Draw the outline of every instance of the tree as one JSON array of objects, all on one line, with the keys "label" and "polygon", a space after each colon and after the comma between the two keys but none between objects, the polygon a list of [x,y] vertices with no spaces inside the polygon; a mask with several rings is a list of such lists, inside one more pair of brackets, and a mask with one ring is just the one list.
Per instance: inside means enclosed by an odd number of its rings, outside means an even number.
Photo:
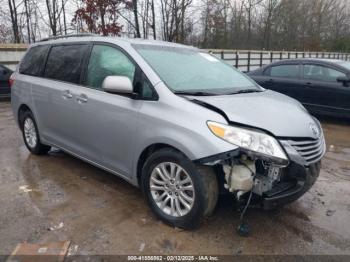
[{"label": "tree", "polygon": [[248,30],[247,31],[247,38],[246,45],[247,43],[247,48],[250,49],[251,47],[252,23],[252,19],[254,8],[262,2],[262,0],[247,0],[244,3],[246,9],[247,17]]},{"label": "tree", "polygon": [[142,26],[143,36],[144,38],[148,38],[149,32],[149,28],[151,28],[153,32],[153,38],[156,39],[156,35],[155,18],[154,0],[142,0],[144,1],[140,1],[139,0],[141,9],[139,13],[138,11],[138,16],[140,16],[142,21]]},{"label": "tree", "polygon": [[123,6],[129,9],[133,6],[129,1],[121,0],[82,0],[83,6],[76,11],[73,19],[73,23],[85,23],[87,27],[88,32],[100,34],[105,35],[119,35],[122,29],[122,25],[117,22],[120,12],[120,10]]},{"label": "tree", "polygon": [[153,34],[153,38],[156,39],[156,32],[155,17],[155,9],[154,0],[151,0],[151,4],[152,16],[152,24]]},{"label": "tree", "polygon": [[273,24],[273,16],[279,1],[277,0],[266,0],[263,4],[263,25],[262,48],[269,50],[270,46],[271,33]]},{"label": "tree", "polygon": [[12,25],[13,34],[14,38],[14,42],[16,43],[20,43],[20,37],[18,21],[18,15],[16,1],[14,0],[8,0],[9,7],[11,19]]},{"label": "tree", "polygon": [[135,25],[136,37],[140,38],[141,37],[139,24],[138,19],[137,0],[132,0],[132,5],[134,16]]},{"label": "tree", "polygon": [[160,0],[161,16],[161,20],[163,35],[163,39],[167,41],[173,42],[173,41],[177,42],[184,43],[185,39],[185,18],[188,7],[192,4],[192,0]]}]

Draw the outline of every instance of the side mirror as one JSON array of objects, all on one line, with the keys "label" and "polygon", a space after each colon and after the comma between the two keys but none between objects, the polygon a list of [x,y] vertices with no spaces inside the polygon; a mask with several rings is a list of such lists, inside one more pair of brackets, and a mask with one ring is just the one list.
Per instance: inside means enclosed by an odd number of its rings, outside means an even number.
[{"label": "side mirror", "polygon": [[346,76],[347,77],[339,77],[337,78],[337,82],[341,82],[345,87],[349,87],[350,82],[350,78]]},{"label": "side mirror", "polygon": [[117,94],[133,94],[133,85],[129,78],[124,76],[107,76],[104,80],[102,84],[102,88],[105,92]]}]

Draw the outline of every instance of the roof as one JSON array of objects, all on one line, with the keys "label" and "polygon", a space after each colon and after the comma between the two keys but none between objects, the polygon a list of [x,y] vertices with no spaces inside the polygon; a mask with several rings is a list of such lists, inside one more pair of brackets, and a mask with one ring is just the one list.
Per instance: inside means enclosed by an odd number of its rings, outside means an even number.
[{"label": "roof", "polygon": [[313,62],[330,63],[341,63],[346,61],[344,61],[339,59],[335,59],[319,58],[298,58],[294,59],[286,59],[275,62],[276,63],[280,63],[297,62]]},{"label": "roof", "polygon": [[103,36],[88,34],[81,35],[72,35],[62,36],[45,39],[33,45],[55,44],[64,43],[81,42],[96,41],[107,42],[124,45],[127,44],[131,45],[136,44],[141,45],[145,45],[164,46],[171,47],[188,48],[195,49],[195,47],[186,45],[169,42],[156,40],[152,40],[139,38],[131,38],[119,37]]},{"label": "roof", "polygon": [[[194,47],[182,44],[175,43],[171,42],[156,40],[145,39],[139,38],[118,38],[123,40],[130,43],[130,44],[134,44],[153,45],[164,46],[175,47],[190,48],[194,48]],[[117,38],[119,37],[115,37]]]}]

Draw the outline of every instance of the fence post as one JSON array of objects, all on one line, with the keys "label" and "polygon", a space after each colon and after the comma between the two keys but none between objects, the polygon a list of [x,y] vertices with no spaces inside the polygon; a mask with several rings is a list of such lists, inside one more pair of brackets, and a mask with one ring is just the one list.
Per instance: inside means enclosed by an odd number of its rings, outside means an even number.
[{"label": "fence post", "polygon": [[283,55],[281,51],[280,53],[280,60],[282,60],[283,59]]},{"label": "fence post", "polygon": [[224,51],[222,49],[221,54],[221,59],[224,60]]},{"label": "fence post", "polygon": [[288,52],[288,59],[290,59],[290,52]]},{"label": "fence post", "polygon": [[331,53],[328,53],[328,58],[331,58]]},{"label": "fence post", "polygon": [[305,51],[303,51],[302,56],[304,59],[305,57]]},{"label": "fence post", "polygon": [[316,53],[316,57],[317,59],[319,55],[317,51]]},{"label": "fence post", "polygon": [[296,58],[298,58],[298,52],[296,52],[295,55]]},{"label": "fence post", "polygon": [[260,55],[260,67],[262,67],[263,59],[263,53],[261,50]]},{"label": "fence post", "polygon": [[338,52],[338,56],[337,59],[341,58],[340,57],[340,54]]},{"label": "fence post", "polygon": [[270,61],[272,64],[273,60],[273,52],[271,50],[270,55]]},{"label": "fence post", "polygon": [[239,53],[240,52],[236,51],[236,59],[235,66],[238,70],[239,62]]},{"label": "fence post", "polygon": [[325,54],[326,53],[322,52],[322,58],[324,58]]},{"label": "fence post", "polygon": [[309,58],[313,57],[312,56],[310,51],[309,54]]},{"label": "fence post", "polygon": [[250,72],[250,65],[251,55],[251,51],[248,51],[248,61],[247,68],[247,72]]}]

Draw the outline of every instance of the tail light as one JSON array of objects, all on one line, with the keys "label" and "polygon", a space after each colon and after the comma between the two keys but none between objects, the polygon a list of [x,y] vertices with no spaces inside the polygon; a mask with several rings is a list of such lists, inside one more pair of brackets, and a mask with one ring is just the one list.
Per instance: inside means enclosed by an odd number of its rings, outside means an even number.
[{"label": "tail light", "polygon": [[9,79],[9,85],[11,88],[14,83],[15,79],[15,73],[12,73]]}]

